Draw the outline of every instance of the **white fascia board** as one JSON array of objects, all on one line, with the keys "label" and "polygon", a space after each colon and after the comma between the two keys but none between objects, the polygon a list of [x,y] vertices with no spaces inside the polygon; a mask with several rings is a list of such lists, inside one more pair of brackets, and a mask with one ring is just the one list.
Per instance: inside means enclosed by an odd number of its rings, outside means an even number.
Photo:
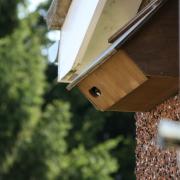
[{"label": "white fascia board", "polygon": [[107,0],[73,0],[62,28],[61,30],[60,47],[59,45],[58,66],[59,66],[58,71],[58,81],[63,81],[63,79],[70,70],[71,72],[72,66],[73,68],[74,63],[78,64],[78,61],[82,59],[95,28],[100,16],[104,6]]}]

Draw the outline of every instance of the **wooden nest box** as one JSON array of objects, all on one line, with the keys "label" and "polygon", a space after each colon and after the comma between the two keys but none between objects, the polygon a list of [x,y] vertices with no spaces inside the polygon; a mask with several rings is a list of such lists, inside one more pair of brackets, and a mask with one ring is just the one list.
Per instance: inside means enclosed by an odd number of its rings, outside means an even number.
[{"label": "wooden nest box", "polygon": [[[99,0],[94,1],[90,0],[74,0],[71,4],[61,30],[61,37],[59,49],[59,69],[58,80],[61,82],[68,82],[67,90],[71,90],[74,86],[78,87],[85,96],[98,110],[105,111],[147,111],[154,107],[172,95],[178,92],[179,75],[178,54],[179,51],[178,46],[178,0],[153,0],[145,6],[142,7],[142,0]],[[91,7],[81,12],[81,3],[86,8]],[[86,18],[83,18],[88,11],[89,13]]]}]

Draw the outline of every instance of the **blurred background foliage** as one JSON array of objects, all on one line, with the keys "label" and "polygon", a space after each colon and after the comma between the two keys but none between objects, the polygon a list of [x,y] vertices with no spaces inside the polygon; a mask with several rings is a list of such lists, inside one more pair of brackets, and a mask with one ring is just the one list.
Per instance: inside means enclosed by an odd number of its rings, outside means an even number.
[{"label": "blurred background foliage", "polygon": [[25,11],[28,4],[25,0],[0,0],[0,94],[0,179],[5,180],[59,180],[87,180],[134,179],[135,155],[134,157],[135,139],[135,122],[133,117],[133,113],[100,112],[95,110],[76,88],[71,92],[67,92],[64,84],[56,84],[57,68],[55,65],[48,63],[47,57],[42,54],[42,48],[48,47],[51,42],[48,40],[46,35],[48,31],[44,20],[40,12],[46,12],[50,4],[50,1],[39,6],[35,12],[28,14],[22,18],[18,18],[18,6],[23,6]]}]

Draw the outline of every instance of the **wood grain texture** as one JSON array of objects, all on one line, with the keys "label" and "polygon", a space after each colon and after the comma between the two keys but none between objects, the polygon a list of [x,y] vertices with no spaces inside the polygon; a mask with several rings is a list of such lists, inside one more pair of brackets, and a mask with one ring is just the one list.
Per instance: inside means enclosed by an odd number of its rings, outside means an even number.
[{"label": "wood grain texture", "polygon": [[[115,54],[108,60],[94,71],[87,77],[83,80],[81,82],[78,86],[81,91],[89,100],[89,101],[93,103],[97,109],[102,110],[102,111],[107,110],[114,104],[131,92],[147,80],[147,79],[141,71],[133,62],[127,55],[125,52],[120,50]],[[101,96],[97,97],[93,97],[89,92],[89,90],[93,87],[97,87],[101,92]]]},{"label": "wood grain texture", "polygon": [[[80,83],[78,86],[82,92],[96,108],[100,110],[117,111],[147,111],[151,109],[174,94],[178,93],[179,75],[179,67],[178,56],[179,52],[178,43],[178,7],[177,0],[171,1],[169,0],[158,12],[138,33],[122,46],[120,50],[106,61],[106,62],[102,64]],[[89,92],[92,87],[96,87],[102,91],[101,95],[97,97],[93,97]]]},{"label": "wood grain texture", "polygon": [[174,77],[154,76],[150,76],[147,81],[140,86],[117,103],[110,108],[109,110],[114,111],[131,111],[133,112],[148,111],[150,110],[174,94],[178,93],[178,87],[179,81],[178,77]]},{"label": "wood grain texture", "polygon": [[128,54],[146,75],[151,75],[172,76],[177,77],[179,73],[179,56],[178,37],[179,39],[178,30],[178,0],[168,0],[165,4],[150,20],[149,22],[142,27],[140,31],[135,34],[129,41],[124,44],[121,48],[127,52]]}]

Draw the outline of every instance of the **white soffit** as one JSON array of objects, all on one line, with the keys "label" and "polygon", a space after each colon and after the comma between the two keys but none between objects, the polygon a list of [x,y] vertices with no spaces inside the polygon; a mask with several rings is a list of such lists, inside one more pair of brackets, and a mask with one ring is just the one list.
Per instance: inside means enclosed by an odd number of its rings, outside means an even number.
[{"label": "white soffit", "polygon": [[61,80],[71,69],[76,61],[77,63],[77,58],[80,58],[84,53],[85,49],[87,46],[95,27],[105,4],[106,0],[73,0],[66,18],[62,28],[61,30],[61,34],[59,56],[59,65],[60,67],[58,73],[58,79]]},{"label": "white soffit", "polygon": [[60,47],[59,51],[58,64],[58,81],[63,82],[71,82],[76,75],[77,75],[101,53],[111,45],[108,43],[108,39],[118,30],[122,27],[128,22],[136,15],[142,1],[143,0],[73,0],[61,31]]}]

